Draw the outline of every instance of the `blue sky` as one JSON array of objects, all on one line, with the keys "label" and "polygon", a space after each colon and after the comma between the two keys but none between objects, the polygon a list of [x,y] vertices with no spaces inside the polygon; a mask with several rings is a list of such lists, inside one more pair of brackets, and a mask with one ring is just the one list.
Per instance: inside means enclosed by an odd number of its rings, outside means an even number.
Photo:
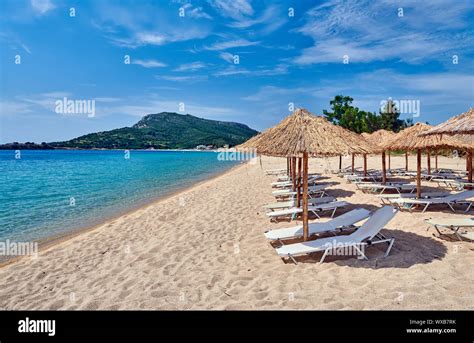
[{"label": "blue sky", "polygon": [[[166,111],[180,112],[180,103],[184,104],[184,112],[205,118],[242,122],[259,131],[273,125],[289,114],[289,103],[306,108],[316,115],[329,108],[329,102],[337,93],[352,96],[357,107],[375,112],[386,98],[420,100],[421,115],[413,120],[436,124],[473,106],[474,6],[471,0],[389,1],[249,1],[245,0],[173,1],[105,1],[17,0],[0,2],[0,88],[0,142],[25,141],[54,141],[68,139],[84,134],[132,125],[145,114]],[[96,116],[55,113],[55,100],[64,99],[95,100]],[[124,63],[128,54],[131,64]],[[71,7],[76,16],[70,17]],[[236,55],[240,63],[234,63]]]}]

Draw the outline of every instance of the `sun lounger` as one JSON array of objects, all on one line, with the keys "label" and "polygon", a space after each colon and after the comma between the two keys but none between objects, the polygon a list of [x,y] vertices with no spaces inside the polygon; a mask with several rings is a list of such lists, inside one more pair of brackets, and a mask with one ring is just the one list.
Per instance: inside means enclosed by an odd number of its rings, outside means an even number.
[{"label": "sun lounger", "polygon": [[365,192],[369,191],[374,192],[378,192],[376,193],[382,194],[387,190],[395,190],[399,193],[403,192],[404,191],[408,191],[411,193],[415,191],[417,186],[413,184],[401,183],[400,184],[394,183],[379,184],[375,183],[357,183],[356,186],[361,190]]},{"label": "sun lounger", "polygon": [[[281,176],[277,176],[277,181],[275,182],[282,182],[287,181],[285,182],[291,181],[291,177],[288,175],[279,175]],[[321,178],[321,175],[316,173],[307,174],[309,179],[313,178],[317,178],[315,179]]]},{"label": "sun lounger", "polygon": [[370,180],[373,182],[375,182],[381,179],[381,175],[377,174],[367,174],[366,176],[360,175],[348,175],[344,176],[347,182],[351,183],[358,182],[362,182],[365,180]]},{"label": "sun lounger", "polygon": [[[277,202],[269,204],[262,206],[266,209],[272,210],[272,211],[280,209],[295,207],[296,203],[296,199],[291,199],[293,200]],[[309,198],[308,201],[309,204],[320,204],[335,201],[337,199],[331,196],[325,196],[323,197],[313,198]]]},{"label": "sun lounger", "polygon": [[265,174],[270,175],[278,175],[282,174],[287,173],[287,169],[279,168],[281,169],[277,169],[265,170]]},{"label": "sun lounger", "polygon": [[[405,198],[416,198],[416,194],[414,193],[400,193],[402,194],[396,193],[398,194],[380,194],[376,196],[380,199],[382,203],[388,205],[392,205],[392,200],[396,199]],[[448,192],[441,191],[439,192],[429,192],[421,193],[421,198],[425,199],[429,198],[442,197],[450,195],[450,193]]]},{"label": "sun lounger", "polygon": [[[325,190],[328,185],[326,184],[320,184],[316,185],[310,186],[308,188],[308,195],[311,197],[317,195],[321,196],[321,197],[325,195]],[[290,189],[285,189],[281,190],[277,190],[272,192],[272,194],[276,197],[296,197],[297,195],[297,191],[293,191]]]},{"label": "sun lounger", "polygon": [[[293,182],[290,180],[286,181],[279,181],[271,183],[271,186],[277,188],[291,187],[293,186]],[[318,178],[314,176],[308,179],[308,185],[310,185],[316,183]]]},{"label": "sun lounger", "polygon": [[455,211],[453,205],[457,203],[467,203],[468,205],[466,212],[471,208],[472,202],[466,200],[470,198],[474,197],[474,190],[470,190],[468,191],[464,191],[459,193],[451,194],[445,197],[441,197],[424,199],[417,199],[405,198],[395,199],[391,202],[401,209],[407,209],[411,211],[415,205],[424,205],[422,212],[423,214],[429,206],[435,204],[446,204],[454,213]]},{"label": "sun lounger", "polygon": [[467,182],[462,180],[449,180],[449,182],[446,182],[447,186],[455,190],[461,191],[467,187],[469,187],[474,188],[474,183]]},{"label": "sun lounger", "polygon": [[[353,227],[354,224],[369,217],[370,211],[361,208],[359,209],[355,209],[341,215],[323,223],[310,223],[308,227],[310,236],[321,233],[328,232],[337,231]],[[298,225],[293,227],[270,230],[265,232],[265,237],[270,240],[275,241],[279,241],[303,236],[303,225]]]},{"label": "sun lounger", "polygon": [[395,215],[398,211],[389,205],[377,210],[364,224],[363,224],[354,232],[349,235],[344,235],[319,239],[305,242],[286,245],[276,248],[277,254],[283,258],[288,257],[296,264],[295,256],[308,254],[318,252],[324,252],[319,262],[322,263],[328,254],[343,247],[345,251],[353,249],[361,258],[368,259],[364,252],[365,246],[386,243],[388,246],[384,256],[387,257],[394,243],[394,239],[385,237],[379,232]]},{"label": "sun lounger", "polygon": [[[348,205],[348,203],[344,201],[335,201],[321,204],[316,204],[308,206],[308,211],[313,214],[318,218],[320,218],[319,213],[320,212],[332,210],[331,218],[333,217],[337,209],[344,206]],[[277,211],[269,212],[268,211],[267,216],[273,220],[279,217],[291,217],[292,220],[299,214],[303,213],[303,208],[294,207],[286,209]]]},{"label": "sun lounger", "polygon": [[470,227],[474,227],[474,218],[449,218],[437,219],[432,218],[425,220],[428,224],[433,225],[435,228],[441,237],[443,234],[440,230],[441,227],[447,228],[451,230],[456,236],[461,242],[464,237],[470,240],[474,240],[474,236],[471,234],[464,234],[460,233],[460,229]]}]

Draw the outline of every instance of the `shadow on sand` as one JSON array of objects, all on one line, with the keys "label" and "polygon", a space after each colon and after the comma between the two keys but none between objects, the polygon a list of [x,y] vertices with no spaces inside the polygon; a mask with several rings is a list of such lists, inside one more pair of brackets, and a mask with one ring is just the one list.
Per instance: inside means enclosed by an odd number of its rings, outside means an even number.
[{"label": "shadow on sand", "polygon": [[[338,265],[359,268],[408,268],[414,265],[431,263],[435,260],[440,260],[447,254],[447,247],[440,241],[430,237],[423,236],[413,233],[400,230],[392,230],[384,229],[381,233],[388,238],[394,238],[395,242],[388,257],[383,256],[388,245],[383,244],[379,244],[375,246],[370,246],[365,249],[365,253],[369,260],[358,259],[356,255],[348,256],[327,256],[323,263],[334,263]],[[295,258],[298,263],[319,263],[322,253],[315,253],[304,256],[300,256]],[[284,259],[284,263],[293,263],[288,259]],[[293,243],[297,242],[294,239]]]}]

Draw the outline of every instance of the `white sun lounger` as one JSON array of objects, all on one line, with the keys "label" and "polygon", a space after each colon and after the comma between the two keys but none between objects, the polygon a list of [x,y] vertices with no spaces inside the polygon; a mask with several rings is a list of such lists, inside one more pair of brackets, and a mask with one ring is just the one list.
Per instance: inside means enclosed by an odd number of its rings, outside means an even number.
[{"label": "white sun lounger", "polygon": [[359,189],[363,191],[367,191],[378,192],[379,194],[383,194],[386,190],[396,190],[399,194],[403,191],[408,191],[412,194],[416,189],[416,185],[414,184],[406,184],[399,183],[401,184],[393,183],[382,184],[372,183],[357,183],[356,185]]},{"label": "white sun lounger", "polygon": [[457,203],[467,203],[468,205],[466,212],[469,211],[473,203],[465,200],[474,197],[474,190],[467,190],[469,191],[458,192],[460,193],[451,194],[445,197],[422,199],[417,199],[405,198],[395,199],[391,202],[401,209],[407,209],[411,211],[414,205],[425,205],[421,213],[424,213],[429,206],[433,204],[444,204],[448,205],[451,210],[455,212],[453,205]]},{"label": "white sun lounger", "polygon": [[[355,209],[341,215],[323,223],[310,223],[308,227],[310,236],[320,233],[341,230],[352,227],[353,224],[365,219],[370,215],[370,211],[361,208],[359,209]],[[270,230],[265,232],[265,237],[271,241],[277,240],[277,241],[294,238],[301,237],[303,236],[303,225],[298,225],[293,227]]]},{"label": "white sun lounger", "polygon": [[463,241],[463,236],[470,240],[474,240],[474,235],[470,234],[462,234],[458,231],[462,228],[474,227],[474,218],[447,218],[437,219],[431,218],[426,220],[425,220],[428,224],[433,225],[435,228],[441,237],[443,234],[440,230],[441,227],[447,228],[453,231],[453,232],[460,241]]},{"label": "white sun lounger", "polygon": [[[279,175],[281,176],[277,176],[277,181],[275,182],[279,182],[290,181],[291,179],[292,178],[288,175]],[[309,179],[314,178],[321,178],[321,175],[320,175],[316,173],[307,174]]]},{"label": "white sun lounger", "polygon": [[279,175],[287,172],[287,171],[286,167],[285,169],[281,168],[282,169],[277,169],[265,170],[265,173],[268,175]]},{"label": "white sun lounger", "polygon": [[[293,186],[293,182],[291,181],[278,181],[276,182],[271,183],[272,188],[273,187],[278,188],[290,187]],[[316,183],[318,178],[316,177],[312,177],[308,179],[308,185]]]},{"label": "white sun lounger", "polygon": [[[315,194],[319,194],[321,197],[325,195],[325,190],[328,185],[326,184],[320,184],[316,185],[310,186],[308,188],[308,193],[310,196]],[[293,191],[290,189],[285,189],[281,190],[277,190],[272,192],[272,194],[276,197],[294,197],[297,195],[297,191]]]},{"label": "white sun lounger", "polygon": [[[320,218],[318,212],[332,210],[331,218],[333,217],[337,209],[344,206],[348,205],[348,203],[344,201],[335,201],[331,202],[308,206],[308,211],[314,214],[318,218]],[[281,217],[291,216],[292,221],[296,216],[296,215],[302,213],[304,209],[296,207],[291,208],[267,213],[267,216],[273,219]]]},{"label": "white sun lounger", "polygon": [[[269,204],[262,206],[266,209],[273,210],[275,210],[294,207],[296,204],[296,199],[291,199],[293,200],[277,202]],[[313,198],[309,198],[308,201],[309,204],[320,204],[335,201],[337,199],[331,196],[325,196],[323,197]]]},{"label": "white sun lounger", "polygon": [[383,243],[388,244],[384,257],[388,256],[394,243],[394,239],[384,237],[380,232],[383,227],[395,216],[397,210],[389,205],[377,210],[364,224],[351,234],[325,238],[321,238],[316,240],[286,245],[276,248],[277,254],[283,258],[288,257],[296,264],[295,256],[308,254],[318,252],[324,252],[319,262],[322,263],[328,254],[335,249],[336,251],[342,247],[346,250],[349,248],[354,250],[361,258],[368,259],[364,252],[365,246]]},{"label": "white sun lounger", "polygon": [[[417,197],[415,193],[398,193],[396,194],[380,194],[376,196],[380,199],[382,203],[388,205],[392,205],[392,201],[397,199],[404,198],[409,198],[413,199]],[[421,193],[421,197],[422,199],[443,197],[450,195],[450,192],[441,191],[439,192],[427,192]]]}]

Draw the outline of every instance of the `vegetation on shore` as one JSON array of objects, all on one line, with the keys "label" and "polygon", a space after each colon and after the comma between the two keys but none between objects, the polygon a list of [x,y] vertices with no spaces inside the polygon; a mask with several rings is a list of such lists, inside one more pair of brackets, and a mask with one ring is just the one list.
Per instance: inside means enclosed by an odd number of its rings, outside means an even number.
[{"label": "vegetation on shore", "polygon": [[68,141],[49,143],[54,147],[77,148],[89,149],[94,148],[117,149],[190,149],[200,145],[219,147],[226,145],[232,146],[242,143],[259,132],[243,124],[231,122],[218,121],[200,118],[188,114],[184,115],[170,112],[162,112],[147,115],[131,127],[126,127],[103,132],[93,133],[78,137]]},{"label": "vegetation on shore", "polygon": [[379,113],[363,111],[356,107],[352,106],[353,98],[342,95],[337,95],[334,99],[330,101],[331,111],[323,110],[323,113],[326,118],[334,124],[339,125],[347,129],[357,133],[361,133],[365,132],[370,133],[383,129],[394,132],[398,132],[403,129],[413,125],[412,119],[402,120],[400,118],[400,113],[392,101],[389,99],[383,109],[379,110]]}]

